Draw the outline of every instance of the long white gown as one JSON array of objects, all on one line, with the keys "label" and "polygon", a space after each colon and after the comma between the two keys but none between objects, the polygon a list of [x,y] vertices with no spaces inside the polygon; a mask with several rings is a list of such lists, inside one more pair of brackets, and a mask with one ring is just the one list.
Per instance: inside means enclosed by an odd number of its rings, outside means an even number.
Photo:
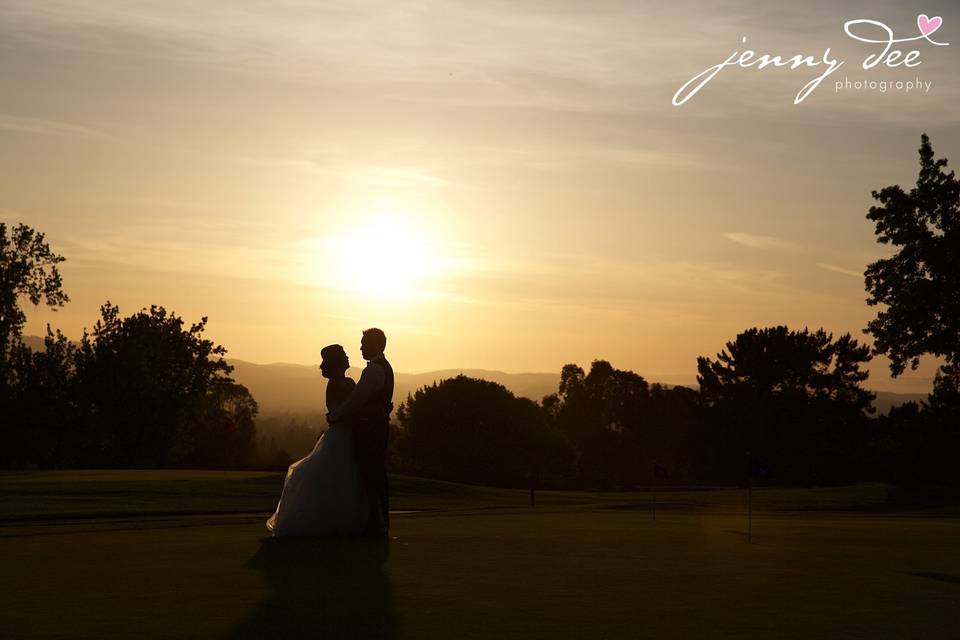
[{"label": "long white gown", "polygon": [[[332,535],[349,536],[362,534],[366,527],[369,515],[366,495],[354,456],[352,430],[349,423],[335,423],[319,438],[310,454],[289,466],[278,507],[265,525],[273,536],[313,536]],[[328,412],[341,403],[334,402],[328,392],[327,400]],[[345,378],[350,389],[355,385],[352,379]]]}]

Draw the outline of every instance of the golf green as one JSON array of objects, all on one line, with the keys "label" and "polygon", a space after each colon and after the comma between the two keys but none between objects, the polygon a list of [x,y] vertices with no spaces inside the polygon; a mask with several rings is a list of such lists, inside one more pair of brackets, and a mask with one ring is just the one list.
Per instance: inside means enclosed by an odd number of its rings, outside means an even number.
[{"label": "golf green", "polygon": [[[0,528],[4,578],[0,586],[0,627],[4,638],[120,638],[305,637],[487,638],[946,637],[956,634],[960,620],[960,552],[956,549],[960,521],[948,515],[844,514],[773,510],[754,515],[752,543],[747,543],[744,513],[662,507],[654,521],[646,502],[622,493],[613,503],[572,493],[542,496],[536,508],[517,505],[453,506],[449,495],[436,510],[396,514],[388,549],[368,541],[308,540],[264,540],[266,513],[131,515],[47,518],[10,517]],[[425,509],[430,488],[451,490],[457,486],[422,482],[419,506]],[[511,501],[524,494],[490,489],[488,497]]]}]

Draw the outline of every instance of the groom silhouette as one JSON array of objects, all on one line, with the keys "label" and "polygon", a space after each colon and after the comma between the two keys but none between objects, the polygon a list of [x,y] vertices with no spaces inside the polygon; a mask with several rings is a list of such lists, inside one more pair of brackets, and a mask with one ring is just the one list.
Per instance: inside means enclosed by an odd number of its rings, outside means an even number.
[{"label": "groom silhouette", "polygon": [[347,418],[353,419],[353,432],[354,454],[368,498],[370,513],[366,534],[387,536],[389,532],[389,508],[386,463],[390,415],[393,408],[394,373],[392,367],[385,357],[386,337],[383,331],[377,328],[371,328],[363,331],[361,343],[361,354],[367,362],[359,381],[350,395],[341,405],[327,415],[328,422],[332,423]]}]

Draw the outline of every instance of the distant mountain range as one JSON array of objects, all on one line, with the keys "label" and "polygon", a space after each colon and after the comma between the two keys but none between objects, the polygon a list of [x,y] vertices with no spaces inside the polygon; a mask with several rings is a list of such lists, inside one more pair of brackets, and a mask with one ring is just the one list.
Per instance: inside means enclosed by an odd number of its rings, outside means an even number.
[{"label": "distant mountain range", "polygon": [[[316,366],[280,363],[260,364],[234,359],[227,359],[234,366],[233,377],[248,388],[259,404],[263,415],[278,413],[325,413],[324,404],[325,382]],[[398,405],[417,389],[461,374],[502,384],[516,395],[538,401],[545,396],[558,390],[559,373],[508,373],[494,370],[474,369],[448,369],[414,374],[396,372],[394,402]],[[926,394],[878,391],[875,403],[878,413],[886,413],[893,406],[912,401],[926,400]],[[43,349],[43,339],[37,336],[26,336],[23,341],[33,349]],[[355,380],[359,379],[360,369],[352,367],[347,374]],[[684,386],[696,387],[696,382],[692,380]]]},{"label": "distant mountain range", "polygon": [[[317,367],[297,364],[257,364],[240,360],[228,359],[229,363],[234,366],[233,377],[249,389],[259,404],[263,413],[286,412],[325,412],[324,405],[325,380],[321,376]],[[479,369],[449,369],[415,374],[396,372],[394,400],[396,406],[417,389],[461,374],[502,384],[517,395],[539,401],[544,396],[557,391],[559,383],[559,374],[539,373],[527,373],[515,374]],[[358,381],[361,369],[352,366],[347,375]]]},{"label": "distant mountain range", "polygon": [[[325,381],[321,376],[317,367],[294,364],[257,364],[239,360],[227,360],[235,367],[233,377],[248,388],[259,403],[263,413],[284,412],[323,412]],[[557,392],[559,384],[559,373],[508,373],[494,370],[476,369],[448,369],[415,374],[396,373],[394,401],[398,405],[417,389],[460,374],[499,383],[517,395],[539,401],[546,395]],[[912,401],[926,400],[926,394],[884,392],[879,391],[874,403],[879,413],[886,413],[893,406]],[[351,368],[347,374],[355,380],[359,380],[360,368]],[[689,385],[679,385],[697,388],[693,380]],[[670,387],[678,385],[664,385]]]}]

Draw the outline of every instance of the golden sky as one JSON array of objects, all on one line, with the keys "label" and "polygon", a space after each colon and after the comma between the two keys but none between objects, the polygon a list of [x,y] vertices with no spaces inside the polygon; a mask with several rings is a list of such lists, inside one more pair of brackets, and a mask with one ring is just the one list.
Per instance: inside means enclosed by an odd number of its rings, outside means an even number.
[{"label": "golden sky", "polygon": [[[960,13],[948,2],[780,2],[305,2],[0,0],[0,220],[36,226],[67,259],[62,269],[72,302],[60,312],[31,311],[27,332],[40,335],[49,321],[74,338],[94,323],[100,304],[109,299],[127,313],[158,303],[192,320],[209,315],[209,334],[238,359],[314,363],[323,344],[341,342],[357,361],[360,330],[376,324],[388,333],[391,358],[400,372],[475,366],[512,371],[558,371],[564,363],[604,358],[656,381],[692,381],[698,355],[712,355],[744,328],[780,324],[859,334],[874,311],[865,305],[862,271],[883,253],[866,218],[872,189],[915,182],[920,133],[930,133],[937,154],[960,159],[957,68],[960,47]],[[880,48],[845,36],[844,21],[865,18],[882,21],[902,37],[914,37],[918,12],[944,16],[937,38],[956,45],[903,44],[921,50],[923,64],[913,69],[861,69],[861,59]],[[822,56],[826,46],[847,62],[798,106],[793,96],[822,69],[725,68],[689,102],[676,108],[670,100],[686,80],[750,45],[759,53]],[[930,92],[834,91],[835,79],[932,80]],[[893,382],[879,360],[869,385],[882,390],[927,391],[932,367]]]}]

